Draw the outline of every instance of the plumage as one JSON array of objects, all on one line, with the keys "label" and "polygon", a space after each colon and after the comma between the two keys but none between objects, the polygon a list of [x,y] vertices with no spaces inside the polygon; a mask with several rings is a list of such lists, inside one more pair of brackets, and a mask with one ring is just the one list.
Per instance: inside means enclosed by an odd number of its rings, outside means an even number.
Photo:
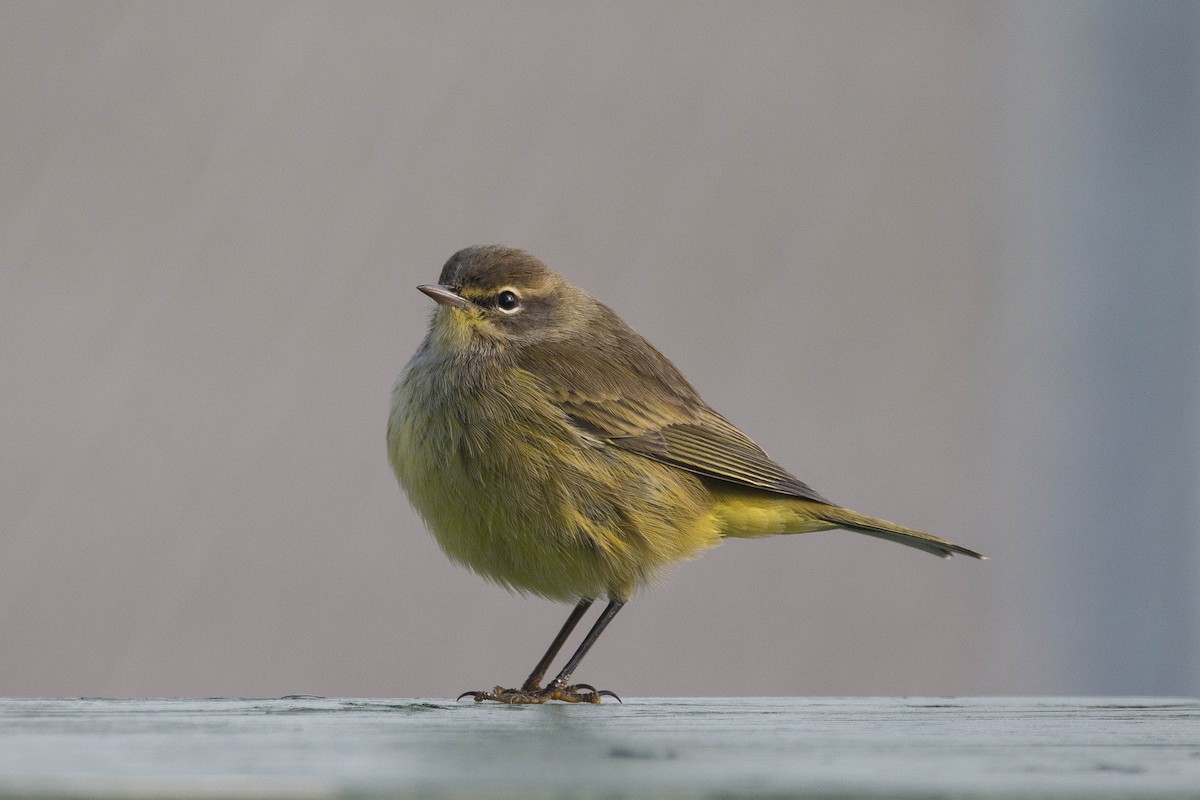
[{"label": "plumage", "polygon": [[[600,628],[633,593],[671,564],[696,555],[724,539],[847,528],[944,556],[980,554],[927,534],[834,505],[771,459],[763,449],[707,404],[673,364],[611,310],[522,251],[495,245],[463,249],[445,264],[437,285],[419,287],[439,303],[428,334],[394,386],[388,430],[389,457],[400,483],[448,556],[487,578],[516,590],[584,604],[601,595],[612,599]],[[534,671],[521,694],[475,693],[476,698],[527,703]]]}]

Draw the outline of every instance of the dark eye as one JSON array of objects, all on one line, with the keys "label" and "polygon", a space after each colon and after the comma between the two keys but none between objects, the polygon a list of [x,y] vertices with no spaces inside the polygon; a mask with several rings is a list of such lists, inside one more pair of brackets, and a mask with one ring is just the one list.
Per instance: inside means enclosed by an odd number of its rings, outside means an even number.
[{"label": "dark eye", "polygon": [[516,310],[520,304],[520,299],[515,292],[509,290],[505,290],[496,295],[496,301],[497,305],[501,310],[510,312]]}]

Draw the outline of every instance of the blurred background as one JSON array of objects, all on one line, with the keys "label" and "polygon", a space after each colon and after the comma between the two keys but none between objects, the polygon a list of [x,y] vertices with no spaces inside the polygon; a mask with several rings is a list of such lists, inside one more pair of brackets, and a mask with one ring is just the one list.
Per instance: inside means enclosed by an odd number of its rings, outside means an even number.
[{"label": "blurred background", "polygon": [[433,303],[414,290],[465,244],[501,242],[528,249],[609,304],[681,367],[707,399],[816,490],[845,505],[949,537],[992,558],[941,562],[919,552],[842,532],[726,543],[637,597],[602,638],[576,677],[630,696],[720,694],[1197,694],[1200,677],[1200,3],[101,3],[3,2],[0,21],[0,695],[272,695],[445,696],[523,679],[567,614],[567,607],[509,594],[448,563],[408,506],[387,465],[383,435],[391,384],[423,335]]}]

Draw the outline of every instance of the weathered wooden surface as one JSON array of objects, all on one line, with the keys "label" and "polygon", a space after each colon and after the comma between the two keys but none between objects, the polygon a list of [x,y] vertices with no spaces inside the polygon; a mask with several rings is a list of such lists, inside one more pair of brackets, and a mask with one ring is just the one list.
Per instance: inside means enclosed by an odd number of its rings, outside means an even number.
[{"label": "weathered wooden surface", "polygon": [[1187,699],[976,698],[962,699],[834,698],[693,698],[628,700],[624,705],[515,707],[423,700],[285,698],[258,700],[0,700],[0,797],[457,797],[482,795],[517,798],[566,797],[1200,797],[1200,703]]}]

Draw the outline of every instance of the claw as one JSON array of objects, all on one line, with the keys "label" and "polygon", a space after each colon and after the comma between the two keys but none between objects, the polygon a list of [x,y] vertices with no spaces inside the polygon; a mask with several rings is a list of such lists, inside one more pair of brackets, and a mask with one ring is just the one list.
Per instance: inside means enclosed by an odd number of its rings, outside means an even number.
[{"label": "claw", "polygon": [[477,704],[486,701],[491,701],[506,704],[539,704],[544,703],[552,697],[544,690],[539,689],[532,692],[515,689],[508,689],[498,686],[491,691],[469,691],[462,694],[456,699],[460,700],[464,697],[472,697]]},{"label": "claw", "polygon": [[600,703],[600,697],[594,693],[590,692],[584,693],[573,691],[573,687],[567,687],[560,689],[550,689],[548,698],[570,703]]},{"label": "claw", "polygon": [[506,704],[542,704],[552,700],[570,703],[582,703],[599,704],[606,695],[622,702],[616,694],[608,690],[597,690],[593,685],[580,683],[563,687],[549,686],[532,690],[520,689],[508,689],[498,686],[491,691],[467,691],[456,697],[456,702],[469,696],[477,703],[491,701]]}]

